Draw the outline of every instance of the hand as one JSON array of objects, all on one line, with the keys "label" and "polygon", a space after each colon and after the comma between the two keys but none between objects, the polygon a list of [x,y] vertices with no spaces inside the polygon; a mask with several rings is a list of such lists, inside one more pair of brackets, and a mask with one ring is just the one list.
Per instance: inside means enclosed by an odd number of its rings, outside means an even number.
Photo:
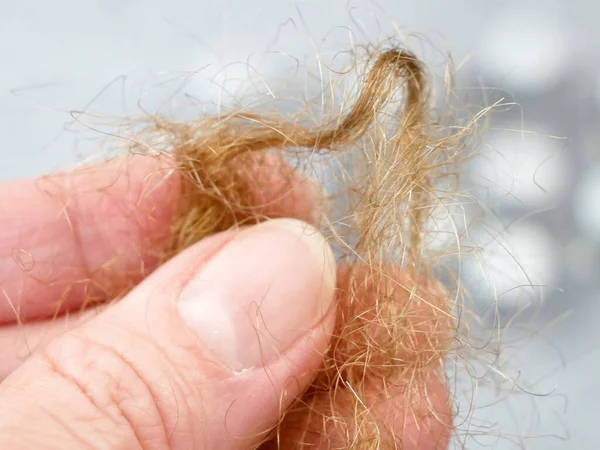
[{"label": "hand", "polygon": [[[177,176],[151,158],[141,156],[117,160],[70,174],[5,183],[0,191],[0,216],[3,225],[0,246],[0,325],[0,448],[250,448],[263,440],[263,432],[277,424],[283,411],[310,383],[330,342],[336,316],[336,267],[329,247],[321,235],[304,222],[312,215],[311,188],[299,180],[291,197],[273,199],[270,214],[287,217],[237,231],[227,231],[201,241],[157,269],[158,256],[179,191]],[[448,426],[426,414],[402,414],[407,393],[399,388],[382,404],[406,448],[444,449],[448,441]],[[257,172],[257,198],[269,197],[278,183],[268,165]],[[448,415],[447,392],[442,385],[432,387],[433,412]],[[120,301],[109,302],[123,291],[130,291]]]}]

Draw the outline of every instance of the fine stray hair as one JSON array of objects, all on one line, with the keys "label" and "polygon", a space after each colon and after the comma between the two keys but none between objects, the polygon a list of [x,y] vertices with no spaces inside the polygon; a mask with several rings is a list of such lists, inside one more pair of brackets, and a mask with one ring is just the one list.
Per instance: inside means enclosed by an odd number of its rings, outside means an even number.
[{"label": "fine stray hair", "polygon": [[[334,448],[345,449],[420,448],[419,443],[404,442],[406,428],[417,421],[430,429],[420,432],[445,439],[452,431],[451,407],[436,409],[428,403],[434,392],[448,392],[443,363],[446,354],[461,343],[455,314],[459,296],[436,280],[434,273],[435,259],[428,254],[423,242],[427,233],[426,224],[434,210],[454,196],[456,166],[460,161],[476,120],[450,133],[436,121],[431,111],[430,84],[423,65],[414,55],[400,48],[371,51],[360,84],[360,91],[348,110],[319,125],[307,125],[291,116],[242,111],[181,122],[153,116],[149,125],[129,140],[131,153],[158,154],[182,179],[181,197],[175,209],[167,243],[162,247],[160,258],[165,261],[206,236],[237,227],[254,224],[276,217],[257,197],[251,167],[284,165],[296,160],[298,167],[332,163],[325,158],[350,158],[350,164],[341,175],[319,182],[335,186],[335,194],[325,195],[311,213],[302,218],[318,226],[329,239],[338,256],[338,309],[335,333],[321,369],[308,390],[287,410],[277,428],[266,430],[262,448]],[[391,386],[404,392],[407,403],[390,412],[380,410]],[[277,185],[277,196],[295,201],[294,190],[299,170]]]}]

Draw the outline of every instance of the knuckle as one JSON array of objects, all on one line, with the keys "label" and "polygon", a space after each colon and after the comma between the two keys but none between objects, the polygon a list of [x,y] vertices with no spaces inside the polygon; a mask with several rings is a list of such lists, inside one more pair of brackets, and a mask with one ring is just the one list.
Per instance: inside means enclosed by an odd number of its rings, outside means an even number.
[{"label": "knuckle", "polygon": [[170,448],[170,435],[167,431],[167,409],[163,403],[161,394],[157,393],[156,388],[128,357],[111,346],[79,334],[67,333],[44,353],[43,357],[47,360],[52,371],[78,393],[80,401],[84,402],[88,409],[94,412],[92,420],[105,423],[113,429],[123,430],[122,437],[127,439],[129,448],[135,447],[148,448]]}]

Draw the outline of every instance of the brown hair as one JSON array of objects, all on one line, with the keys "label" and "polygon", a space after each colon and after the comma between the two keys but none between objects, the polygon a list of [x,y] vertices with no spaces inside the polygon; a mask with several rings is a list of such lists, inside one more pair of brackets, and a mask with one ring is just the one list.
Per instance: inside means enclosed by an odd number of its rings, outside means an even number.
[{"label": "brown hair", "polygon": [[[250,167],[279,161],[311,163],[319,155],[351,155],[350,169],[337,178],[324,181],[337,184],[334,196],[322,204],[320,216],[307,215],[328,236],[339,257],[338,293],[339,307],[335,334],[319,374],[304,395],[285,413],[282,422],[266,436],[263,447],[300,448],[318,445],[328,448],[382,448],[403,446],[404,429],[414,416],[432,432],[447,438],[452,426],[451,409],[432,409],[427,401],[433,392],[447,391],[442,362],[457,337],[457,326],[453,315],[456,299],[433,277],[433,264],[423,249],[424,224],[443,198],[452,196],[451,190],[440,190],[444,179],[452,176],[474,123],[450,133],[434,122],[430,109],[430,85],[422,63],[406,51],[394,48],[370,54],[359,93],[349,110],[318,126],[302,124],[300,120],[245,111],[181,122],[154,117],[150,126],[136,136],[131,150],[138,152],[158,151],[180,175],[182,189],[162,259],[169,258],[206,236],[236,227],[257,223],[275,217],[267,202],[257,201]],[[394,411],[380,409],[391,385],[404,391],[404,403]],[[292,176],[278,186],[278,196],[293,198],[294,180]],[[402,411],[392,428],[383,424]]]}]

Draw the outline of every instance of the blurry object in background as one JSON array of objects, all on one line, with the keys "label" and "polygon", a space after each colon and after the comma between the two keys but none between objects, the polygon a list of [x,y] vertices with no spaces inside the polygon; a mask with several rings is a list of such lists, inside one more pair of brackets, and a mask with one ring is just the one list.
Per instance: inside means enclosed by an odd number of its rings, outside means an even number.
[{"label": "blurry object in background", "polygon": [[508,207],[526,210],[540,210],[554,207],[564,198],[570,185],[570,162],[566,153],[566,141],[539,131],[540,126],[529,121],[526,130],[518,122],[503,129],[495,129],[487,133],[479,154],[471,162],[468,173],[473,184],[479,188],[478,198],[490,207]]},{"label": "blurry object in background", "polygon": [[560,279],[559,268],[560,249],[546,227],[530,221],[523,223],[515,223],[505,229],[493,229],[488,225],[476,225],[471,231],[471,241],[477,246],[474,251],[468,258],[464,268],[464,280],[468,287],[468,291],[477,301],[481,309],[488,312],[487,316],[494,320],[495,313],[499,312],[504,317],[510,318],[530,307],[538,308],[548,289],[556,288],[556,280]]},{"label": "blurry object in background", "polygon": [[569,65],[570,35],[557,20],[556,12],[553,13],[551,6],[544,3],[532,8],[525,7],[519,2],[512,7],[507,7],[499,14],[494,15],[486,26],[479,42],[477,57],[482,73],[499,85],[509,90],[525,92],[529,94],[545,91],[554,87],[568,71]]},{"label": "blurry object in background", "polygon": [[573,212],[578,226],[586,235],[596,241],[600,241],[600,165],[596,165],[586,170],[581,177],[574,195],[573,204]]}]

